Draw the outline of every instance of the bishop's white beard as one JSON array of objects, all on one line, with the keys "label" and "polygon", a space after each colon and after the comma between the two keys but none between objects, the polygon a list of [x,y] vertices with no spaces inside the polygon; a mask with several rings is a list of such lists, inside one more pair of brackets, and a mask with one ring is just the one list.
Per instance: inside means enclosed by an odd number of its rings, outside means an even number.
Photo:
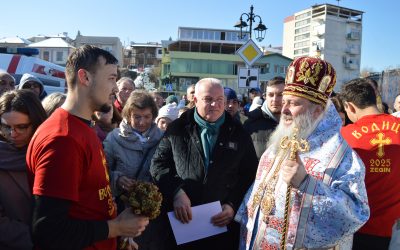
[{"label": "bishop's white beard", "polygon": [[[297,116],[293,118],[292,116],[283,114],[282,112],[279,124],[275,130],[271,135],[269,139],[267,144],[267,148],[271,148],[272,152],[277,153],[280,148],[280,143],[282,138],[287,136],[291,139],[295,127],[298,128],[297,137],[299,139],[307,139],[308,137],[314,130],[322,118],[325,112],[320,114],[316,120],[313,116],[313,113],[317,107],[317,105],[312,105],[305,113]],[[294,119],[290,125],[285,125],[284,120],[288,118]]]}]

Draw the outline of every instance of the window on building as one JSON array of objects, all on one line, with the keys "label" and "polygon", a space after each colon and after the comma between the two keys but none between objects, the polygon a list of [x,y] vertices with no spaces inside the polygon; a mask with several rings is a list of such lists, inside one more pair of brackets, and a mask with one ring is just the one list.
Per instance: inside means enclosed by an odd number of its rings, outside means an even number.
[{"label": "window on building", "polygon": [[202,30],[198,30],[197,32],[196,30],[197,35],[197,39],[203,39],[204,35],[203,37],[203,31]]},{"label": "window on building", "polygon": [[269,72],[270,70],[270,64],[268,63],[265,64],[260,66],[260,73],[262,74],[266,74],[271,72]]},{"label": "window on building", "polygon": [[295,40],[294,38],[295,41],[306,39],[310,37],[310,33],[306,33],[301,35],[295,36]]},{"label": "window on building", "polygon": [[60,52],[56,52],[56,61],[60,62],[63,61],[63,53],[61,50]]},{"label": "window on building", "polygon": [[306,20],[299,21],[295,23],[295,27],[298,27],[306,25],[310,23],[311,19],[310,18],[308,19],[304,19]]},{"label": "window on building", "polygon": [[277,74],[285,74],[286,72],[286,67],[283,65],[274,65],[274,73]]},{"label": "window on building", "polygon": [[294,44],[294,48],[305,47],[305,46],[309,46],[309,40],[305,40],[307,41],[299,42],[298,42]]},{"label": "window on building", "polygon": [[214,40],[214,31],[204,31],[204,39],[207,40]]},{"label": "window on building", "polygon": [[188,72],[188,73],[192,72],[192,65],[191,60],[188,60],[186,64],[186,72]]},{"label": "window on building", "polygon": [[215,38],[214,36],[215,40],[221,40],[221,32],[219,31],[215,31]]},{"label": "window on building", "polygon": [[192,31],[190,30],[182,29],[180,33],[180,38],[184,39],[188,39],[192,38]]},{"label": "window on building", "polygon": [[236,64],[231,65],[233,66],[232,69],[233,69],[232,74],[233,75],[237,75],[238,73],[238,65]]},{"label": "window on building", "polygon": [[195,39],[198,39],[199,33],[198,35],[198,30],[194,30],[193,33],[193,37],[191,38]]},{"label": "window on building", "polygon": [[182,59],[175,59],[172,63],[173,71],[179,73],[189,73],[210,74],[233,75],[237,75],[237,65],[234,63],[226,61],[204,60]]},{"label": "window on building", "polygon": [[226,32],[226,40],[229,41],[238,41],[238,33],[236,32]]},{"label": "window on building", "polygon": [[308,12],[295,16],[295,20],[303,19],[310,16],[311,15],[311,11],[308,11]]},{"label": "window on building", "polygon": [[230,41],[234,41],[235,37],[234,33],[232,32],[226,32],[227,36],[227,39],[225,40]]},{"label": "window on building", "polygon": [[310,31],[310,26],[306,26],[301,28],[295,29],[295,34],[298,34]]},{"label": "window on building", "polygon": [[50,52],[48,51],[44,51],[43,54],[43,60],[48,61],[49,61],[50,56]]},{"label": "window on building", "polygon": [[225,32],[221,32],[221,40],[226,40],[225,35],[227,34]]}]

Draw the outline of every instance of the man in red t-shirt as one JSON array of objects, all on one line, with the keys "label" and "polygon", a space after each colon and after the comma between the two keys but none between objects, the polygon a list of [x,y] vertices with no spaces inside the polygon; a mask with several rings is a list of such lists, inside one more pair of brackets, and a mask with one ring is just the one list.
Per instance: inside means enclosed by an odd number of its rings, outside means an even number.
[{"label": "man in red t-shirt", "polygon": [[371,214],[370,218],[364,226],[356,233],[354,238],[353,249],[360,249],[364,250],[373,249],[388,249],[392,232],[392,227],[396,219],[400,218],[400,157],[398,157],[400,150],[400,119],[390,115],[381,113],[377,108],[375,92],[371,85],[364,79],[355,79],[345,84],[341,90],[341,94],[344,104],[345,110],[349,118],[354,123],[342,128],[341,132],[343,136],[349,144],[361,157],[366,167],[366,174],[365,181]]},{"label": "man in red t-shirt", "polygon": [[27,153],[27,162],[29,183],[33,191],[34,199],[33,230],[33,237],[35,245],[41,249],[116,249],[116,236],[134,237],[140,235],[148,223],[148,218],[134,215],[129,208],[124,211],[116,218],[116,210],[111,193],[107,166],[103,151],[102,146],[90,124],[90,118],[94,111],[108,112],[111,108],[112,98],[116,89],[117,61],[115,57],[106,51],[90,45],[86,45],[77,49],[69,56],[66,67],[66,78],[68,86],[68,93],[65,103],[58,109],[38,128],[30,143]]}]

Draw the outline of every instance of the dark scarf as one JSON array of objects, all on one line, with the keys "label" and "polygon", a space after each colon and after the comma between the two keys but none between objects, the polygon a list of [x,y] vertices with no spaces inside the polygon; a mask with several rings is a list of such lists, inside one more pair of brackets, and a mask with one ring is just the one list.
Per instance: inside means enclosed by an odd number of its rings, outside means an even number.
[{"label": "dark scarf", "polygon": [[6,142],[2,141],[0,141],[0,169],[2,170],[13,171],[26,171],[26,154],[27,146],[26,146],[22,148],[17,148],[10,144]]},{"label": "dark scarf", "polygon": [[195,121],[199,127],[199,131],[203,149],[204,153],[204,158],[205,168],[206,172],[207,172],[211,155],[212,152],[218,137],[219,130],[222,124],[224,123],[225,119],[225,113],[216,121],[213,123],[208,122],[201,118],[197,111],[197,109],[195,109],[194,118]]}]

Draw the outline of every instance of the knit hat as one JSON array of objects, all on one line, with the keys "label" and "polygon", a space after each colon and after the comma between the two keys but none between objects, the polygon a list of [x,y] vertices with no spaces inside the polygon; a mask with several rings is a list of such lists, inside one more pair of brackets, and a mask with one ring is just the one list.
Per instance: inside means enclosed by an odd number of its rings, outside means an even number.
[{"label": "knit hat", "polygon": [[159,109],[157,119],[156,117],[155,123],[157,124],[159,119],[162,118],[168,118],[172,121],[178,118],[179,109],[177,107],[176,103],[170,103],[165,105]]},{"label": "knit hat", "polygon": [[166,99],[166,104],[169,104],[174,103],[178,104],[178,98],[174,95],[169,95]]},{"label": "knit hat", "polygon": [[232,100],[238,100],[236,92],[231,88],[227,87],[225,87],[224,90],[224,94],[227,100],[227,101]]},{"label": "knit hat", "polygon": [[335,70],[331,64],[319,58],[309,57],[299,57],[293,61],[289,66],[285,81],[285,87],[282,95],[292,95],[305,98],[315,103],[325,106],[332,92],[336,82],[336,75]]}]

